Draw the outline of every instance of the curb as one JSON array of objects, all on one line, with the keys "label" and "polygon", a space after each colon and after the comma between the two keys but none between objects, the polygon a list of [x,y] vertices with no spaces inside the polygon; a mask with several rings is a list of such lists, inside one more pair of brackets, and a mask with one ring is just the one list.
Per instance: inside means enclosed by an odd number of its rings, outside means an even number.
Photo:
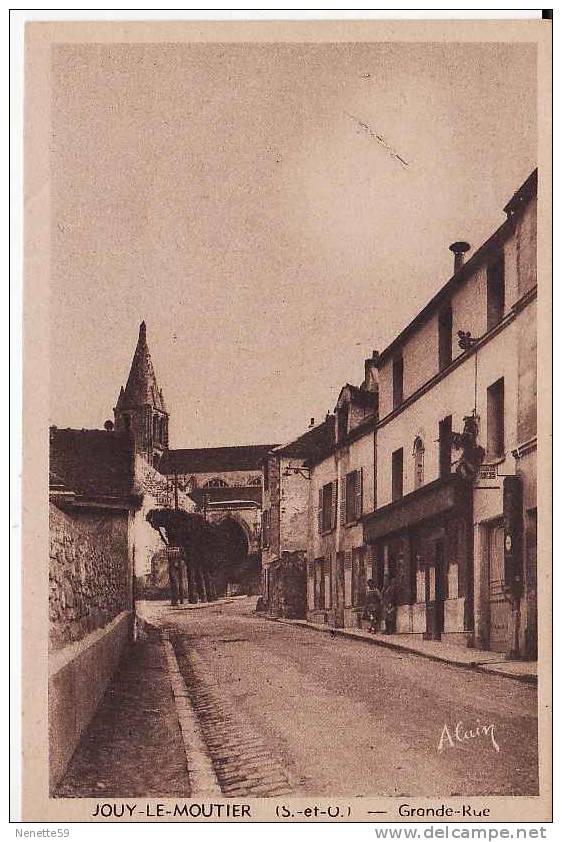
[{"label": "curb", "polygon": [[191,797],[203,796],[207,797],[223,795],[210,757],[202,735],[197,716],[192,706],[185,682],[179,668],[178,662],[171,642],[167,633],[158,630],[152,625],[149,629],[159,631],[160,640],[163,647],[175,706],[179,722],[183,746],[186,758]]},{"label": "curb", "polygon": [[311,630],[360,642],[419,656],[435,662],[442,663],[460,668],[479,672],[483,674],[499,676],[536,686],[538,676],[529,674],[518,675],[505,672],[487,665],[476,662],[461,662],[438,656],[434,654],[421,651],[393,641],[385,641],[374,638],[366,638],[354,635],[345,629],[330,627],[320,628],[305,621],[273,617],[260,613],[254,616],[271,621]]}]

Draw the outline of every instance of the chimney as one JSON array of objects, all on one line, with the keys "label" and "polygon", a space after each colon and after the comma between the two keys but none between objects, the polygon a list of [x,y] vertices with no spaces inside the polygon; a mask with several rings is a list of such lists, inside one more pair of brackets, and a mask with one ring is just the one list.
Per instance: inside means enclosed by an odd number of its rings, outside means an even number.
[{"label": "chimney", "polygon": [[377,369],[380,355],[378,351],[373,350],[372,355],[370,358],[365,359],[364,366],[365,375],[362,388],[367,391],[376,391],[378,379],[378,374]]},{"label": "chimney", "polygon": [[454,253],[454,273],[458,272],[462,266],[464,262],[463,254],[470,249],[470,244],[464,241],[457,241],[449,246],[449,250]]},{"label": "chimney", "polygon": [[313,428],[315,425],[315,421],[314,417],[311,417],[310,419],[309,428]]}]

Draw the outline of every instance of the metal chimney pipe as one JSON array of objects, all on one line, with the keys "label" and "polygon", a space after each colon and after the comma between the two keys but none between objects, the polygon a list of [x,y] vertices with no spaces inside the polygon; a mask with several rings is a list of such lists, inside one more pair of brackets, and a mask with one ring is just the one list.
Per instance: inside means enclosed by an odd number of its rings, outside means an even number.
[{"label": "metal chimney pipe", "polygon": [[464,262],[464,253],[470,249],[470,243],[463,241],[457,241],[449,246],[449,250],[453,252],[454,256],[454,273],[456,273],[462,266]]}]

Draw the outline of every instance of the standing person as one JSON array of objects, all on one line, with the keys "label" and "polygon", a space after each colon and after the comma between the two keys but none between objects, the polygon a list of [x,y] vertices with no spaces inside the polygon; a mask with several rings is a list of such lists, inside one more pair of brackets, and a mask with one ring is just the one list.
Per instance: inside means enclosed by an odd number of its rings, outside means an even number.
[{"label": "standing person", "polygon": [[183,580],[182,559],[178,551],[168,549],[168,564],[172,606],[176,606],[178,603],[183,604],[184,599],[183,588]]},{"label": "standing person", "polygon": [[371,633],[376,633],[379,627],[381,615],[381,610],[382,598],[381,591],[377,588],[373,579],[368,579],[367,584],[363,616],[364,619],[369,619],[370,623],[368,630]]},{"label": "standing person", "polygon": [[385,634],[394,634],[396,629],[397,599],[397,581],[393,576],[383,590],[382,600],[383,604],[383,612],[385,623]]}]

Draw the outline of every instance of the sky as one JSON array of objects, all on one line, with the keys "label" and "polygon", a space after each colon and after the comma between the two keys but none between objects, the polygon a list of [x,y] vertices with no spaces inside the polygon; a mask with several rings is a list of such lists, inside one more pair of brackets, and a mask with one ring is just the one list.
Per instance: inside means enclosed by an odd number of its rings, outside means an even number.
[{"label": "sky", "polygon": [[99,428],[111,417],[120,388],[126,382],[141,321],[145,320],[153,364],[170,413],[170,446],[185,447],[284,442],[304,431],[313,416],[318,423],[334,406],[343,383],[362,381],[364,358],[384,348],[451,276],[453,258],[447,246],[460,238],[477,248],[505,218],[501,209],[536,165],[536,95],[535,50],[532,44],[394,43],[344,44],[69,44],[53,46],[51,116],[50,421],[60,427]]}]

